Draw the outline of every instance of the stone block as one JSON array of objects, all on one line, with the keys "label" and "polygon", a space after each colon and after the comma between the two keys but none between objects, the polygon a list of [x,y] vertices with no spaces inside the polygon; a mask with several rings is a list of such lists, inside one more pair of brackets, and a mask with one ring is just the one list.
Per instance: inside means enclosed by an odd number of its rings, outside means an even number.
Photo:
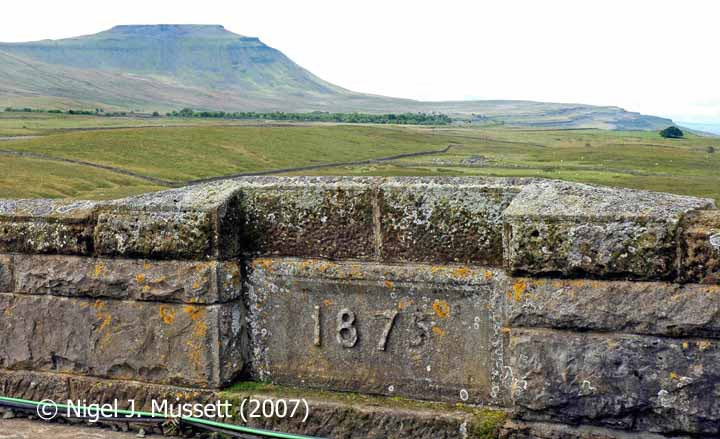
[{"label": "stone block", "polygon": [[679,276],[682,281],[689,282],[720,284],[720,210],[706,210],[692,212],[684,217],[680,229],[680,261]]},{"label": "stone block", "polygon": [[588,276],[608,278],[661,279],[673,279],[676,273],[677,243],[677,228],[682,215],[696,209],[714,208],[712,200],[634,190],[599,187],[575,183],[546,181],[526,186],[505,210],[504,249],[507,268],[517,273],[540,275]]},{"label": "stone block", "polygon": [[251,263],[247,280],[247,295],[253,352],[254,377],[281,384],[305,386],[329,390],[348,391],[442,401],[502,404],[506,401],[503,346],[502,319],[498,304],[506,288],[505,278],[501,272],[490,269],[459,266],[395,266],[378,264],[286,259],[255,259]]},{"label": "stone block", "polygon": [[502,266],[502,213],[529,180],[524,179],[476,178],[390,178],[381,183],[379,193],[380,223],[382,242],[381,254],[383,260],[440,263],[467,263]]},{"label": "stone block", "polygon": [[374,259],[377,253],[373,219],[374,179],[369,178],[299,177],[255,177],[235,180],[242,192],[243,230],[243,250],[254,255],[277,256],[335,258]]},{"label": "stone block", "polygon": [[244,320],[245,312],[240,302],[208,306],[113,300],[98,300],[45,296],[0,294],[0,338],[13,342],[0,344],[0,367],[5,369],[63,373],[152,383],[213,388],[229,383],[242,369],[247,359],[247,333]]},{"label": "stone block", "polygon": [[512,374],[512,393],[515,406],[515,417],[530,421],[548,421],[575,424],[598,425],[621,429],[669,434],[682,432],[705,437],[716,437],[720,432],[720,373],[717,367],[720,356],[720,344],[717,340],[687,339],[619,334],[575,333],[563,331],[512,329],[510,337],[509,352]]},{"label": "stone block", "polygon": [[0,252],[5,253],[13,252],[55,254],[69,254],[86,255],[91,253],[93,249],[93,234],[94,212],[99,203],[88,201],[72,201],[37,199],[35,200],[0,200]]},{"label": "stone block", "polygon": [[683,285],[660,282],[540,279],[514,278],[512,289],[506,295],[506,327],[540,327],[579,331],[613,331],[652,335],[720,338],[720,286],[691,284]]},{"label": "stone block", "polygon": [[[13,267],[15,278],[13,288],[4,291],[20,293],[102,298],[129,299],[164,302],[181,302],[199,304],[208,304],[231,301],[241,297],[241,276],[239,263],[234,261],[161,261],[80,257],[66,256],[15,255]],[[0,267],[3,259],[0,255]]]},{"label": "stone block", "polygon": [[94,231],[95,250],[98,255],[137,258],[168,259],[226,259],[238,256],[240,252],[239,238],[241,229],[237,185],[231,181],[223,181],[141,195],[111,202],[99,209],[97,224]]}]

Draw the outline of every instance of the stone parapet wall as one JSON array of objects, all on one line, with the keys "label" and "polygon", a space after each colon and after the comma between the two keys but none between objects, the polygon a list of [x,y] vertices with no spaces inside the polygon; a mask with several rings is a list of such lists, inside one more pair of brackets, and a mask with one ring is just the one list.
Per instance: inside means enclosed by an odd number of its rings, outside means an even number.
[{"label": "stone parapet wall", "polygon": [[516,426],[582,425],[602,430],[660,434],[720,435],[720,370],[717,366],[720,331],[720,213],[711,200],[537,179],[469,178],[407,178],[255,177],[197,185],[108,202],[69,202],[45,200],[0,200],[0,356],[0,370],[52,374],[218,390],[238,379],[260,380],[300,387],[499,407],[511,411]]}]

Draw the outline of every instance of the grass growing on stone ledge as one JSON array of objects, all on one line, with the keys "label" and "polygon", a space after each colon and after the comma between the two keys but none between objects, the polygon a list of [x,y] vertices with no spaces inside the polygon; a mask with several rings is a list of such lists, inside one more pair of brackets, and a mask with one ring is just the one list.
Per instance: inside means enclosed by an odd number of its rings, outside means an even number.
[{"label": "grass growing on stone ledge", "polygon": [[[0,150],[44,155],[53,158],[80,160],[181,184],[188,180],[231,174],[380,158],[407,153],[439,150],[450,144],[454,145],[450,152],[367,165],[343,166],[286,173],[290,175],[358,175],[529,176],[669,192],[720,199],[720,138],[701,137],[690,134],[684,139],[664,139],[654,132],[624,132],[593,130],[541,130],[490,128],[368,126],[324,124],[264,125],[178,119],[118,118],[0,113],[0,136],[31,135],[35,138],[0,141]],[[110,199],[164,188],[162,184],[80,164],[64,163],[47,159],[19,157],[0,152],[0,198],[34,197]]]},{"label": "grass growing on stone ledge", "polygon": [[494,439],[499,429],[505,422],[508,416],[506,412],[498,409],[479,407],[462,404],[456,404],[421,401],[398,397],[391,397],[373,396],[350,392],[335,392],[292,387],[252,381],[242,381],[235,384],[220,394],[229,400],[240,399],[253,395],[258,396],[273,396],[283,398],[302,398],[319,400],[325,402],[345,404],[351,407],[369,406],[403,410],[410,410],[416,412],[435,412],[439,414],[455,412],[462,412],[472,416],[472,421],[468,426],[469,438],[478,439]]}]

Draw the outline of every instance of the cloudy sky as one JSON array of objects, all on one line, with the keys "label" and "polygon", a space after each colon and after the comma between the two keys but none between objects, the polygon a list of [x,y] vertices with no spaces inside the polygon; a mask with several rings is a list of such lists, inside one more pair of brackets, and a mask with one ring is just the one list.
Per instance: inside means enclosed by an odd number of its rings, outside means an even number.
[{"label": "cloudy sky", "polygon": [[337,0],[171,1],[143,0],[103,1],[91,0],[53,1],[25,0],[4,5],[0,20],[0,41],[26,41],[50,38],[54,39],[98,32],[118,24],[191,23],[222,24],[235,33],[259,37],[323,79],[357,91],[428,100],[485,99],[519,99],[621,106],[629,110],[670,117],[679,121],[720,123],[720,49],[720,2],[716,0],[456,0],[385,0],[341,1]]}]

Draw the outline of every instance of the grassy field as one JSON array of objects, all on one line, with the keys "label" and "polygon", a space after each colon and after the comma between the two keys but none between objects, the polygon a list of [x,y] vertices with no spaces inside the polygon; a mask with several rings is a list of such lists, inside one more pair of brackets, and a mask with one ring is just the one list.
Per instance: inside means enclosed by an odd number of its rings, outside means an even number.
[{"label": "grassy field", "polygon": [[[591,130],[528,130],[495,128],[411,127],[304,124],[279,126],[275,124],[263,126],[207,120],[110,118],[86,116],[0,113],[0,136],[36,136],[0,142],[0,192],[0,198],[35,197],[54,197],[107,199],[154,190],[195,179],[246,172],[371,159],[413,152],[436,151],[453,144],[450,152],[358,166],[341,166],[295,173],[319,175],[448,175],[531,176],[671,192],[720,199],[720,139],[688,135],[687,139],[673,140],[663,139],[653,132],[626,132]],[[81,164],[50,160],[46,157],[83,161],[137,174],[133,176]],[[153,177],[170,181],[165,185],[142,177]],[[32,153],[32,158],[17,153]]]}]

